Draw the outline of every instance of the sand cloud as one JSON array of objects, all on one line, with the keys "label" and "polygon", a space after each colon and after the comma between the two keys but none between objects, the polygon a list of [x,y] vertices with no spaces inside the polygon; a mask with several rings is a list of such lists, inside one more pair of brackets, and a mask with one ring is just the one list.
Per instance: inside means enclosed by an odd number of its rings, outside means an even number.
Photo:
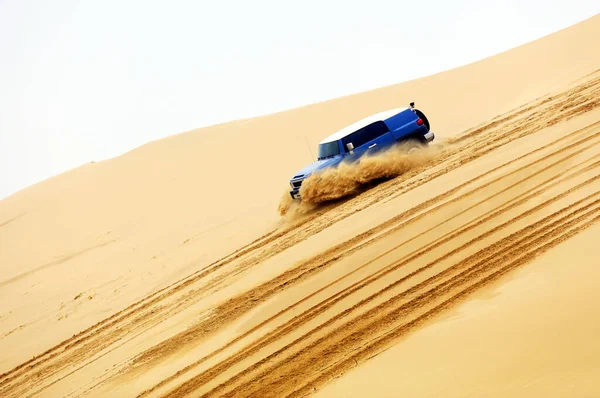
[{"label": "sand cloud", "polygon": [[396,177],[435,158],[438,150],[431,148],[424,148],[421,153],[408,155],[402,147],[395,147],[391,149],[372,156],[365,156],[355,163],[342,163],[336,168],[330,168],[319,173],[315,173],[303,182],[300,192],[302,199],[300,203],[291,199],[290,195],[286,192],[279,205],[278,210],[281,215],[298,214],[305,214],[315,208],[318,204],[343,198],[354,195],[362,191],[370,185],[379,181]]}]

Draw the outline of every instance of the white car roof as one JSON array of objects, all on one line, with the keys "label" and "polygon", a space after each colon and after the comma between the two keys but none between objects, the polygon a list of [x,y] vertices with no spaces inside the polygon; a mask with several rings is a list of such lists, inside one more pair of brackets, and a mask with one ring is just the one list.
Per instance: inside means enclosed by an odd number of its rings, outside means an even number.
[{"label": "white car roof", "polygon": [[374,122],[387,119],[409,108],[395,108],[374,114],[364,118],[336,132],[324,139],[318,144],[321,144],[336,141],[346,136],[351,133],[364,127]]}]

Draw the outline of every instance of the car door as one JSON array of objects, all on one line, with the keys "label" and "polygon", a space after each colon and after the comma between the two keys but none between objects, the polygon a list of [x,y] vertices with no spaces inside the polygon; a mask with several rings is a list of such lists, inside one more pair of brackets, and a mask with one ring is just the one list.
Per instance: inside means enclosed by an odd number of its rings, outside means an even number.
[{"label": "car door", "polygon": [[348,152],[347,145],[348,143],[352,143],[354,150],[350,157],[358,158],[366,153],[373,154],[381,150],[389,147],[393,142],[393,138],[386,124],[382,121],[377,121],[366,126],[354,132],[346,137],[342,140],[346,151]]},{"label": "car door", "polygon": [[389,147],[393,142],[393,137],[388,126],[381,120],[364,127],[363,137],[365,150],[366,154],[372,155],[380,151]]},{"label": "car door", "polygon": [[[352,162],[357,160],[365,153],[368,148],[366,144],[369,140],[368,131],[364,127],[360,129],[355,131],[342,139],[343,146],[346,153],[346,161]],[[350,143],[353,149],[351,150],[349,147]]]},{"label": "car door", "polygon": [[389,130],[388,131],[378,136],[368,143],[367,148],[367,154],[372,155],[389,148],[394,144],[394,140],[393,136]]}]

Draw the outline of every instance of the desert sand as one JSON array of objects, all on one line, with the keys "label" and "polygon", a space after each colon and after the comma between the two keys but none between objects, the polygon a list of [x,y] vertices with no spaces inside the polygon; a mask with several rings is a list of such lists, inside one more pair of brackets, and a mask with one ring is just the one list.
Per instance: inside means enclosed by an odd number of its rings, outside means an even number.
[{"label": "desert sand", "polygon": [[[600,297],[595,285],[600,275],[600,257],[594,252],[600,226],[600,52],[596,50],[600,29],[600,15],[571,27],[482,61],[420,79],[279,113],[195,130],[150,143],[113,159],[91,163],[34,185],[0,201],[0,397],[111,396],[358,396],[600,396]],[[390,179],[333,202],[293,209],[282,217],[277,210],[293,173],[311,161],[305,140],[314,146],[333,131],[377,111],[408,105],[412,100],[426,113],[438,138],[429,152],[415,159],[398,158]],[[223,151],[240,159],[235,164],[220,161]]]}]

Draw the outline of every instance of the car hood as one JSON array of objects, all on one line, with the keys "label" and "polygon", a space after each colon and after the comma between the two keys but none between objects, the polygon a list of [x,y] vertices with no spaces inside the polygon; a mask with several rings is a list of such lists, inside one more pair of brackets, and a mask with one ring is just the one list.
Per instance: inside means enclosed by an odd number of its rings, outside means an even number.
[{"label": "car hood", "polygon": [[330,158],[316,161],[294,174],[294,177],[291,179],[302,179],[306,178],[315,172],[329,167],[335,167],[343,160],[343,156],[339,155]]}]

